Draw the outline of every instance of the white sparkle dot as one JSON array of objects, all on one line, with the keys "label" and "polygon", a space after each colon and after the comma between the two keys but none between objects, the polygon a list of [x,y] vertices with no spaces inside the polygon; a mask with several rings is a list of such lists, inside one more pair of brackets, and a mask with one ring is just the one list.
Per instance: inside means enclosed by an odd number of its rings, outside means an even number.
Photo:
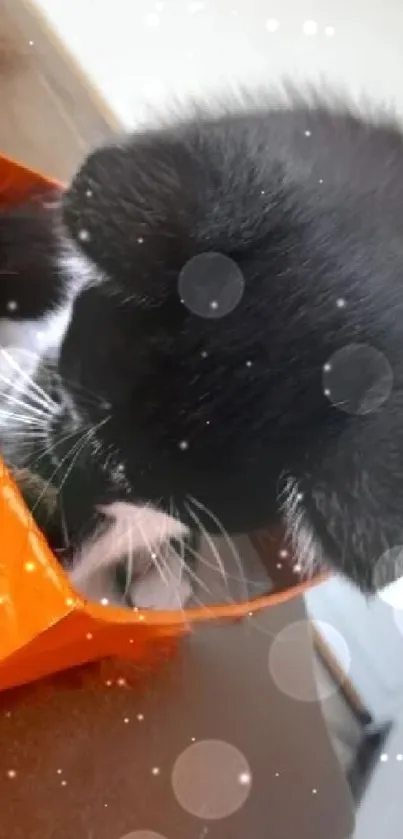
[{"label": "white sparkle dot", "polygon": [[272,18],[268,18],[270,19],[267,19],[265,24],[266,28],[270,33],[274,33],[278,31],[280,24],[278,20],[279,19]]},{"label": "white sparkle dot", "polygon": [[104,598],[106,597],[102,598],[100,602],[101,602],[101,605],[106,606],[110,603],[109,602],[108,598]]},{"label": "white sparkle dot", "polygon": [[207,420],[206,423],[206,425],[210,425],[210,420]]},{"label": "white sparkle dot", "polygon": [[160,18],[158,14],[154,13],[148,13],[144,18],[144,22],[146,26],[152,27],[156,27],[158,26],[160,22]]},{"label": "white sparkle dot", "polygon": [[303,493],[299,492],[297,495],[297,499],[298,501],[302,501],[304,496],[303,497]]},{"label": "white sparkle dot", "polygon": [[338,308],[344,308],[346,304],[346,303],[345,299],[341,298],[339,298],[336,300],[336,304]]},{"label": "white sparkle dot", "polygon": [[139,237],[137,240],[138,244],[140,244],[144,243],[144,239],[143,237]]},{"label": "white sparkle dot", "polygon": [[281,569],[282,567],[282,563],[277,563],[276,566],[277,569]]},{"label": "white sparkle dot", "polygon": [[253,612],[250,611],[248,614],[249,617],[253,617]]},{"label": "white sparkle dot", "polygon": [[398,755],[397,753],[396,759],[398,762],[402,762],[403,760],[403,754],[399,753]]},{"label": "white sparkle dot", "polygon": [[319,183],[322,184],[323,184],[324,180],[323,182],[323,179],[319,179]]},{"label": "white sparkle dot", "polygon": [[24,569],[29,573],[31,573],[35,571],[36,569],[36,565],[34,562],[30,561],[29,561],[24,564]]},{"label": "white sparkle dot", "polygon": [[281,551],[280,549],[279,556],[282,558],[287,558],[288,556],[288,551],[284,549],[282,549]]},{"label": "white sparkle dot", "polygon": [[34,41],[32,40],[30,40],[29,43],[30,46],[33,46],[34,45]]},{"label": "white sparkle dot", "polygon": [[151,553],[151,557],[153,560],[157,560],[157,553],[153,552]]},{"label": "white sparkle dot", "polygon": [[70,607],[74,605],[74,600],[71,598],[66,598],[66,602],[65,600],[66,606]]},{"label": "white sparkle dot", "polygon": [[278,772],[276,772],[275,774],[275,778],[276,776],[278,778],[280,773]]},{"label": "white sparkle dot", "polygon": [[213,310],[217,310],[218,308],[218,302],[214,300],[210,302],[210,308]]},{"label": "white sparkle dot", "polygon": [[308,20],[306,21],[305,21],[302,28],[305,35],[312,36],[312,35],[316,35],[318,31],[318,25],[316,21],[312,20]]},{"label": "white sparkle dot", "polygon": [[330,372],[332,368],[331,364],[330,363],[326,363],[323,368],[324,372]]},{"label": "white sparkle dot", "polygon": [[134,639],[130,639],[129,642],[131,644],[135,643],[134,642]]},{"label": "white sparkle dot", "polygon": [[93,637],[92,632],[91,634],[90,632],[86,634],[86,636],[87,640],[91,640]]},{"label": "white sparkle dot", "polygon": [[310,130],[306,130],[304,133],[306,137],[310,137],[312,133]]},{"label": "white sparkle dot", "polygon": [[63,771],[60,767],[58,770],[57,768],[57,774],[60,775],[61,775]]},{"label": "white sparkle dot", "polygon": [[156,776],[160,774],[160,768],[158,767],[153,767],[152,769],[152,773],[155,777]]},{"label": "white sparkle dot", "polygon": [[300,563],[299,565],[298,563],[294,565],[293,572],[296,573],[300,573],[301,569]]},{"label": "white sparkle dot", "polygon": [[247,772],[242,772],[238,777],[239,783],[242,785],[247,785],[251,783],[251,774]]},{"label": "white sparkle dot", "polygon": [[191,740],[191,742],[194,742],[192,743],[196,742],[196,738],[194,737],[192,737]]},{"label": "white sparkle dot", "polygon": [[93,197],[93,193],[91,189],[87,189],[89,190],[86,190],[86,197],[90,198]]},{"label": "white sparkle dot", "polygon": [[179,443],[179,448],[183,451],[184,451],[188,449],[189,445],[187,441],[184,440]]},{"label": "white sparkle dot", "polygon": [[138,714],[137,717],[138,721],[143,721],[144,719],[144,715],[142,714]]},{"label": "white sparkle dot", "polygon": [[201,357],[205,359],[206,358],[208,357],[208,353],[206,351],[202,351],[201,353]]},{"label": "white sparkle dot", "polygon": [[325,35],[328,37],[333,37],[335,34],[335,27],[330,25],[325,27]]},{"label": "white sparkle dot", "polygon": [[117,679],[117,685],[121,687],[126,686],[127,683],[125,678],[121,677]]},{"label": "white sparkle dot", "polygon": [[252,361],[248,360],[246,363],[247,368],[248,367],[251,367],[252,365]]},{"label": "white sparkle dot", "polygon": [[325,389],[324,391],[324,395],[328,397],[332,396],[331,395],[331,391],[329,389]]},{"label": "white sparkle dot", "polygon": [[61,786],[67,786],[67,782],[66,780],[62,780],[61,782]]},{"label": "white sparkle dot", "polygon": [[130,722],[130,719],[127,717],[124,718],[124,723],[127,724]]},{"label": "white sparkle dot", "polygon": [[312,790],[312,794],[316,795],[317,793],[317,789],[315,788],[313,789]]},{"label": "white sparkle dot", "polygon": [[380,761],[385,763],[386,762],[388,761],[388,755],[386,753],[382,753],[380,757]]},{"label": "white sparkle dot", "polygon": [[139,615],[138,620],[141,621],[145,621],[145,616],[143,615]]},{"label": "white sparkle dot", "polygon": [[90,237],[90,235],[88,231],[84,229],[83,229],[78,232],[78,237],[80,241],[84,242],[89,241]]},{"label": "white sparkle dot", "polygon": [[111,687],[112,685],[112,680],[108,680],[105,682],[106,686]]},{"label": "white sparkle dot", "polygon": [[7,311],[11,312],[15,312],[18,308],[18,304],[16,300],[9,300],[6,305]]},{"label": "white sparkle dot", "polygon": [[11,769],[12,770],[8,770],[7,773],[8,778],[12,779],[16,777],[17,773],[16,771]]}]

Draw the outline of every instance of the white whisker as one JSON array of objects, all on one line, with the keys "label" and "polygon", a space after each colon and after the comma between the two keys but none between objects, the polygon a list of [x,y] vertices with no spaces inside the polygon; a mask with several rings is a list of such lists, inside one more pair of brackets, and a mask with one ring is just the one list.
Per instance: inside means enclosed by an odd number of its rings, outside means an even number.
[{"label": "white whisker", "polygon": [[129,595],[130,589],[132,584],[134,565],[134,550],[132,529],[129,521],[127,528],[127,540],[128,546],[126,566],[126,581],[124,595],[125,599],[127,599]]},{"label": "white whisker", "polygon": [[69,465],[66,470],[61,482],[58,487],[59,494],[61,491],[73,469],[76,463],[78,458],[88,442],[93,431],[94,430],[90,429],[81,436],[81,444],[75,452],[73,457]]},{"label": "white whisker", "polygon": [[[87,442],[88,442],[89,431],[84,434],[81,434],[79,439],[70,449],[58,464],[52,473],[41,494],[37,500],[35,505],[31,512],[34,513],[47,490],[52,484],[54,478],[63,466],[66,461],[69,457],[73,457],[73,461],[64,477],[62,483],[59,487],[59,492],[71,471],[72,468],[77,459],[76,454],[79,455]],[[104,423],[110,419],[108,417],[101,421],[92,431],[98,429],[101,424],[106,424]],[[83,441],[83,435],[85,439]]]},{"label": "white whisker", "polygon": [[30,375],[26,373],[23,369],[13,357],[4,347],[1,351],[1,353],[5,358],[10,366],[21,376],[24,381],[26,381],[35,393],[51,406],[54,405],[48,394],[34,381]]},{"label": "white whisker", "polygon": [[209,546],[217,564],[217,568],[220,572],[221,576],[227,587],[227,573],[219,552],[210,535],[195,512],[186,504],[186,508],[189,514],[193,520],[204,537],[206,541]]},{"label": "white whisker", "polygon": [[[0,418],[3,422],[5,420],[16,421],[23,425],[27,425],[35,428],[43,428],[44,424],[39,422],[38,419],[31,418],[21,414],[0,409]],[[12,433],[11,429],[7,430]]]},{"label": "white whisker", "polygon": [[147,548],[150,554],[150,558],[152,562],[156,568],[161,578],[166,586],[168,586],[168,579],[164,576],[159,560],[160,558],[157,552],[157,549],[152,546],[148,537],[145,533],[139,520],[138,525],[137,525],[144,544]]},{"label": "white whisker", "polygon": [[[16,405],[24,409],[26,413],[46,419],[51,415],[50,409],[44,410],[43,408],[39,408],[34,405],[17,397],[13,393],[9,393],[5,395],[5,405],[7,406],[11,403],[12,405]],[[57,407],[55,403],[54,408]],[[0,379],[2,378],[0,375]]]},{"label": "white whisker", "polygon": [[233,540],[231,538],[217,517],[204,505],[194,497],[190,496],[191,502],[200,510],[208,515],[219,530],[220,533],[228,546],[235,561],[239,576],[226,572],[227,579],[231,579],[242,584],[244,593],[243,596],[246,601],[249,597],[248,584],[253,584],[253,580],[248,579],[245,575],[242,560]]},{"label": "white whisker", "polygon": [[59,463],[52,473],[49,479],[46,483],[31,512],[34,516],[36,510],[43,498],[47,490],[52,486],[52,482],[54,478],[63,466],[66,461],[70,456],[74,455],[78,447],[82,440],[82,436],[80,436],[79,440],[71,446],[69,450]]}]

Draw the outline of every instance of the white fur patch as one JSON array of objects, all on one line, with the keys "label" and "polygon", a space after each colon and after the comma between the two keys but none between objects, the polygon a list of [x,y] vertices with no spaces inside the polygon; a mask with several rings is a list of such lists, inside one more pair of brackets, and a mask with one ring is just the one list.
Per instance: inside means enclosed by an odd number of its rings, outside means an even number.
[{"label": "white fur patch", "polygon": [[16,349],[26,351],[27,358],[30,353],[38,361],[44,352],[52,348],[59,348],[68,325],[71,313],[71,307],[67,304],[55,312],[37,321],[24,321],[0,319],[0,347],[8,349]]},{"label": "white fur patch", "polygon": [[101,271],[97,267],[87,256],[72,243],[65,241],[64,245],[59,254],[59,266],[72,285],[73,297],[82,289],[100,284],[105,278]]},{"label": "white fur patch", "polygon": [[75,557],[70,577],[75,588],[90,600],[101,600],[105,598],[111,603],[120,602],[116,586],[116,565],[125,557],[132,563],[129,598],[135,607],[162,609],[182,609],[191,595],[191,586],[184,571],[182,558],[169,549],[169,539],[181,540],[188,534],[188,530],[180,521],[150,506],[141,506],[119,501],[106,506],[102,511],[110,521],[109,527],[102,533],[85,543]]},{"label": "white fur patch", "polygon": [[303,506],[303,495],[300,491],[296,479],[289,477],[286,482],[282,507],[285,523],[287,536],[291,543],[296,560],[302,576],[309,578],[313,576],[320,562],[322,554],[321,546],[311,526]]}]

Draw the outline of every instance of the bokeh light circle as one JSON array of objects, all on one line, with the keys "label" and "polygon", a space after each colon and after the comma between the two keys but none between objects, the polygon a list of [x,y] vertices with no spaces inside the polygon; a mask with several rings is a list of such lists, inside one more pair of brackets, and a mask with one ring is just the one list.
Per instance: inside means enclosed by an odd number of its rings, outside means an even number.
[{"label": "bokeh light circle", "polygon": [[396,545],[384,552],[376,563],[373,573],[373,585],[376,590],[379,597],[388,605],[394,609],[403,611],[403,545]]},{"label": "bokeh light circle", "polygon": [[346,413],[354,415],[366,415],[379,409],[389,399],[393,386],[393,372],[388,360],[382,352],[366,344],[349,344],[334,353],[323,367],[322,376],[323,392],[333,405]]},{"label": "bokeh light circle", "polygon": [[252,778],[249,764],[241,751],[231,744],[221,740],[204,740],[193,744],[185,749],[175,762],[172,774],[172,787],[177,800],[184,810],[203,820],[217,820],[228,817],[239,810],[245,803],[250,793]]},{"label": "bokeh light circle", "polygon": [[[315,653],[314,642],[314,628],[333,651],[343,672],[347,675],[351,664],[351,658],[348,646],[343,636],[331,625],[322,621],[301,620],[288,625],[281,630],[271,644],[268,660],[270,674],[279,690],[293,699],[303,702],[311,702],[324,701],[337,692],[338,687],[334,679],[324,680],[318,657]],[[311,648],[311,655],[312,667],[307,666],[307,643]]]},{"label": "bokeh light circle", "polygon": [[243,274],[236,262],[225,255],[213,252],[206,252],[192,257],[183,267],[179,275],[178,290],[181,301],[191,313],[206,319],[219,319],[231,313],[238,305],[243,295],[245,284]]}]

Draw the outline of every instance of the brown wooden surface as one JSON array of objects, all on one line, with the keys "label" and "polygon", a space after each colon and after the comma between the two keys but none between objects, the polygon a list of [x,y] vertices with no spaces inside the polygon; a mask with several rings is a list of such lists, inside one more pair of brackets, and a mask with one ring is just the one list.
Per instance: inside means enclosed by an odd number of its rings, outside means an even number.
[{"label": "brown wooden surface", "polygon": [[[138,831],[154,831],[165,839],[318,839],[347,839],[352,829],[352,805],[347,787],[330,744],[318,703],[293,700],[276,687],[268,666],[270,645],[286,625],[306,618],[303,603],[298,599],[236,626],[198,631],[158,673],[148,677],[120,667],[112,674],[103,668],[75,672],[58,679],[0,695],[0,761],[1,839],[121,839],[134,831],[132,839],[154,839]],[[190,814],[178,803],[171,786],[174,763],[187,747],[206,740],[220,740],[237,748],[247,760],[251,774],[250,794],[243,806],[232,815],[218,819],[209,819],[215,791],[208,788],[200,770],[194,784],[204,804],[204,819]],[[311,653],[301,625],[298,644],[285,644],[284,669],[295,668],[313,684]],[[231,782],[231,765],[224,766],[220,783]]]},{"label": "brown wooden surface", "polygon": [[51,176],[64,180],[68,179],[87,150],[95,144],[104,141],[119,128],[118,121],[89,84],[85,84],[80,70],[63,47],[47,28],[29,0],[0,0],[0,101],[1,105],[0,146],[1,151]]}]

